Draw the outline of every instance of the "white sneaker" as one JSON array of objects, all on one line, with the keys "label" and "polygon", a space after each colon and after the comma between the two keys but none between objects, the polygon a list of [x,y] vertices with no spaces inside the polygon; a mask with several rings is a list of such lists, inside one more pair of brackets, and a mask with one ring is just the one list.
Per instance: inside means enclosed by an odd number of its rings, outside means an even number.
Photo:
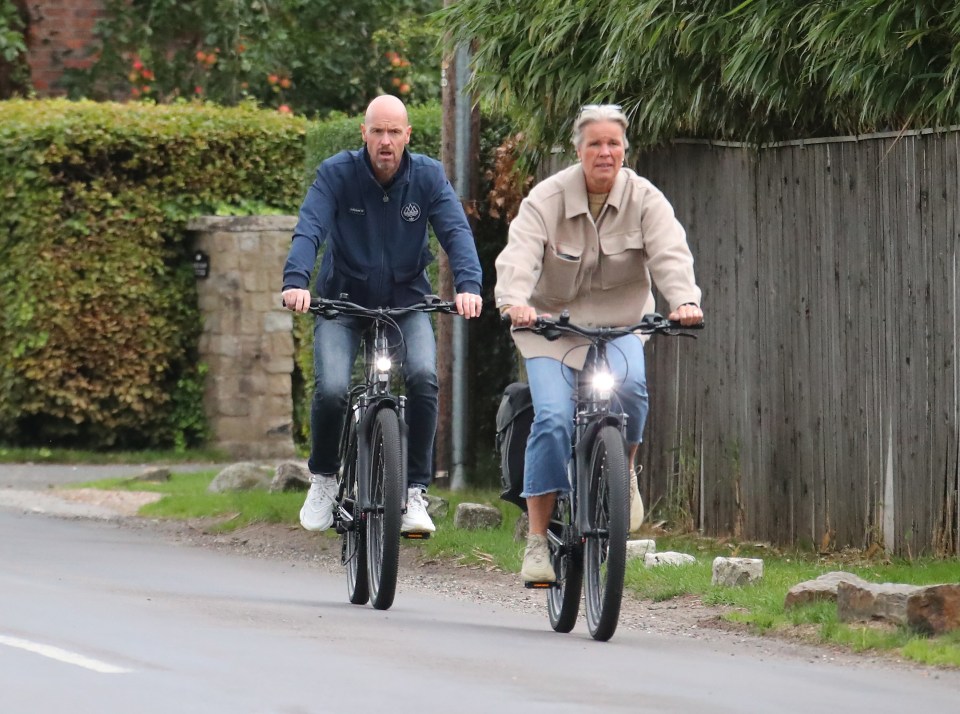
[{"label": "white sneaker", "polygon": [[311,474],[311,485],[303,505],[300,511],[300,522],[303,528],[309,531],[323,531],[329,529],[333,524],[333,513],[338,486],[335,476]]},{"label": "white sneaker", "polygon": [[435,526],[427,510],[427,504],[423,496],[423,492],[419,486],[413,486],[408,489],[408,497],[406,505],[406,510],[402,517],[401,528],[401,533],[431,533],[436,531]]},{"label": "white sneaker", "polygon": [[630,469],[630,476],[629,484],[630,496],[630,533],[638,532],[645,517],[645,512],[642,498],[639,492],[637,473],[634,469]]},{"label": "white sneaker", "polygon": [[524,582],[544,583],[556,581],[556,576],[552,565],[546,536],[542,535],[528,534],[521,570],[521,577]]}]

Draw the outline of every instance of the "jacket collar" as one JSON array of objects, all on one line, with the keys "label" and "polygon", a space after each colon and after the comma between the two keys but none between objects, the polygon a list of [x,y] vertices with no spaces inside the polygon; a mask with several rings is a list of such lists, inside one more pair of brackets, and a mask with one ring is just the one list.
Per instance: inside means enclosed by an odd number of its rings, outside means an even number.
[{"label": "jacket collar", "polygon": [[365,145],[359,150],[359,154],[372,180],[383,189],[387,190],[398,184],[403,184],[409,181],[411,168],[410,151],[405,147],[400,165],[396,173],[388,184],[384,185],[380,184],[375,175],[369,153]]},{"label": "jacket collar", "polygon": [[[564,195],[565,217],[569,219],[584,214],[589,214],[588,197],[581,164],[577,163],[560,173],[561,185]],[[624,195],[627,183],[627,175],[628,169],[621,168],[608,195],[606,203],[619,211]]]}]

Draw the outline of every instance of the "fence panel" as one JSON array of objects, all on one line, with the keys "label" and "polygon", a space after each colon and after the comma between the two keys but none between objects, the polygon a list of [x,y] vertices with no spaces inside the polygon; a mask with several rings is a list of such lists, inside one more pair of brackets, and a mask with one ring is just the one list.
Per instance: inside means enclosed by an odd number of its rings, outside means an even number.
[{"label": "fence panel", "polygon": [[641,455],[646,467],[642,486],[651,505],[668,507],[705,532],[817,547],[867,546],[876,542],[901,555],[960,552],[958,446],[960,442],[960,369],[956,357],[960,304],[958,281],[960,134],[948,131],[795,142],[758,149],[738,145],[678,142],[642,155],[638,169],[664,191],[689,233],[709,326],[697,343],[654,340],[649,350],[651,417]]}]

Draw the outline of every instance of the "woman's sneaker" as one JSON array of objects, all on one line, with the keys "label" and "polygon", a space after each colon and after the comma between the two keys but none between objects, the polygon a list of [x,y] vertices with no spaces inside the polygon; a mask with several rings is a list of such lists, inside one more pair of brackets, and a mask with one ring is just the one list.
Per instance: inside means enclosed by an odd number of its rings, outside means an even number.
[{"label": "woman's sneaker", "polygon": [[635,469],[630,469],[629,483],[630,499],[630,532],[633,533],[639,531],[645,516],[645,512],[642,498],[639,492],[637,473]]},{"label": "woman's sneaker", "polygon": [[556,577],[552,564],[546,536],[542,535],[528,534],[521,572],[521,577],[525,583],[544,583],[556,581]]},{"label": "woman's sneaker", "polygon": [[422,489],[418,486],[413,486],[408,489],[408,496],[406,504],[406,509],[402,516],[401,533],[435,533],[435,526],[427,510],[427,504],[424,498]]},{"label": "woman's sneaker", "polygon": [[328,529],[333,525],[335,502],[338,487],[335,475],[311,474],[311,485],[303,505],[300,511],[300,522],[303,528],[309,531],[323,531]]}]

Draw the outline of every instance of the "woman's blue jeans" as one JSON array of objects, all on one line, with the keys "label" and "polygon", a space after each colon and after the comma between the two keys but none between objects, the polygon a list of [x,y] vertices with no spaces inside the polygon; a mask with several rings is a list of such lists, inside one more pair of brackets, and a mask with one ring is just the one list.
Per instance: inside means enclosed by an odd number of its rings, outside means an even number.
[{"label": "woman's blue jeans", "polygon": [[[574,387],[577,377],[577,371],[550,357],[536,357],[525,360],[528,381],[535,414],[525,453],[523,498],[570,490],[567,471],[574,425]],[[617,385],[613,405],[627,415],[626,441],[631,445],[641,442],[649,405],[645,374],[645,360],[642,341],[636,335],[625,335],[608,344],[607,357]]]},{"label": "woman's blue jeans", "polygon": [[[315,386],[311,412],[311,454],[307,465],[312,473],[336,473],[339,469],[339,445],[347,407],[352,368],[358,352],[362,333],[370,321],[360,318],[340,316],[333,320],[317,317],[314,332],[314,356]],[[394,329],[388,330],[388,339],[391,345],[403,346],[392,351],[395,364],[402,357],[402,371],[406,385],[406,419],[408,426],[408,484],[427,487],[432,479],[432,461],[438,411],[438,383],[436,369],[436,342],[429,315],[421,312],[410,312],[396,318],[401,334]]]}]

